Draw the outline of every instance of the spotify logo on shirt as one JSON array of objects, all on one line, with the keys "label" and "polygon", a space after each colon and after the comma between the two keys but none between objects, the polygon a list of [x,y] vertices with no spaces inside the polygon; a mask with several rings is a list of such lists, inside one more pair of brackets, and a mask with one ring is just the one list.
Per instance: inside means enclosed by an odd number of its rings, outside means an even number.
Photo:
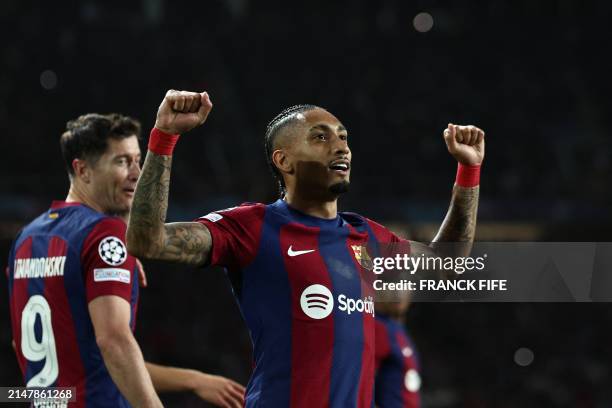
[{"label": "spotify logo on shirt", "polygon": [[318,284],[314,284],[307,287],[302,293],[300,300],[300,304],[303,311],[306,315],[314,319],[322,319],[330,315],[333,309],[334,303],[333,297],[331,291],[325,286]]},{"label": "spotify logo on shirt", "polygon": [[[332,313],[334,306],[334,301],[332,293],[326,286],[319,284],[314,284],[307,287],[302,293],[300,300],[300,305],[304,313],[309,317],[315,319],[324,319]],[[371,296],[367,296],[362,299],[355,299],[348,297],[344,294],[340,294],[337,299],[339,311],[344,312],[349,315],[355,312],[362,313],[367,313],[374,316],[374,303]]]}]

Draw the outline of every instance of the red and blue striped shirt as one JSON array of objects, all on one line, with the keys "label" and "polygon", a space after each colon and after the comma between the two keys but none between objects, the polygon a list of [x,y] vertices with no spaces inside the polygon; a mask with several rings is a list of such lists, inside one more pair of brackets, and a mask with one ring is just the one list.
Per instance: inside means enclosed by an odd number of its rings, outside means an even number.
[{"label": "red and blue striped shirt", "polygon": [[419,363],[416,350],[413,343],[405,329],[400,323],[386,316],[378,314],[375,321],[376,344],[376,370],[375,399],[377,408],[420,408],[420,392],[421,381]]},{"label": "red and blue striped shirt", "polygon": [[374,402],[374,306],[372,288],[366,275],[370,272],[360,266],[361,253],[371,240],[393,241],[399,239],[383,227],[356,214],[340,212],[335,219],[323,219],[307,215],[289,207],[285,201],[279,200],[270,205],[248,204],[208,214],[198,220],[210,229],[213,244],[210,264],[225,267],[252,339],[254,351],[254,371],[247,387],[246,407],[348,407],[371,408]]},{"label": "red and blue striped shirt", "polygon": [[54,202],[50,209],[25,227],[18,235],[11,249],[7,271],[12,328],[18,362],[28,387],[76,387],[76,401],[68,405],[76,407],[129,407],[108,373],[96,342],[93,327],[88,310],[88,303],[99,296],[114,295],[125,299],[131,306],[131,328],[135,326],[138,297],[137,267],[135,258],[128,255],[124,244],[126,225],[121,219],[104,215],[84,205],[74,203]]}]

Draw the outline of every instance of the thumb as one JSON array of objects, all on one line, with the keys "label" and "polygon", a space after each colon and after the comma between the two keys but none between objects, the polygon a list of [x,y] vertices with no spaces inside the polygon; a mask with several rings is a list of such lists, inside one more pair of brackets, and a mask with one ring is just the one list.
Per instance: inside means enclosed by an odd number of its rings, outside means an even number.
[{"label": "thumb", "polygon": [[201,98],[201,104],[199,109],[197,113],[197,115],[200,120],[200,124],[204,123],[213,106],[209,95],[207,92],[204,92],[200,94]]},{"label": "thumb", "polygon": [[141,287],[146,288],[148,284],[145,271],[143,266],[140,260],[136,259],[139,275],[139,282]]},{"label": "thumb", "polygon": [[449,123],[447,129],[444,130],[444,139],[446,143],[448,148],[451,152],[456,150],[457,148],[456,134],[456,130],[452,123]]}]

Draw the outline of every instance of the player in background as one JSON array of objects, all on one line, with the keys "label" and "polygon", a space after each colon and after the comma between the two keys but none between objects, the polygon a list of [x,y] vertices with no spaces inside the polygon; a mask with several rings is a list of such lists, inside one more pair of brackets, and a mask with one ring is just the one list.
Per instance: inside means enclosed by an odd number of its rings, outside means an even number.
[{"label": "player in background", "polygon": [[375,308],[376,312],[375,333],[376,342],[375,359],[376,378],[375,383],[375,403],[378,408],[420,408],[420,389],[421,385],[420,364],[415,346],[405,327],[406,315],[410,305],[410,295],[408,291],[399,292],[400,297],[397,302],[376,302]]},{"label": "player in background", "polygon": [[243,405],[244,388],[231,380],[197,371],[146,363],[133,334],[135,326],[139,292],[137,259],[127,253],[125,245],[126,218],[133,200],[135,186],[139,176],[141,154],[139,146],[140,124],[133,119],[116,114],[105,115],[87,114],[69,122],[60,142],[63,156],[70,180],[70,189],[66,200],[53,202],[49,210],[39,216],[19,233],[11,249],[8,266],[9,296],[14,346],[25,383],[30,387],[76,387],[76,402],[69,404],[76,407],[158,407],[162,405],[155,391],[174,391],[191,390],[203,399],[224,407],[239,407]]},{"label": "player in background", "polygon": [[[184,263],[198,266],[217,265],[225,267],[253,341],[255,366],[247,388],[246,407],[371,407],[374,401],[374,310],[371,286],[362,279],[363,248],[372,240],[382,243],[401,242],[399,238],[382,226],[356,214],[337,212],[337,198],[348,190],[352,157],[348,144],[348,132],[341,122],[328,111],[313,105],[301,105],[284,111],[269,123],[265,138],[266,156],[283,190],[282,198],[271,204],[249,204],[211,213],[193,222],[165,223],[168,200],[173,147],[182,134],[203,123],[213,106],[208,94],[170,90],[158,109],[142,174],[137,186],[127,232],[128,251],[136,256]],[[412,253],[447,256],[468,254],[474,237],[479,189],[480,165],[484,157],[484,132],[476,127],[449,125],[443,134],[448,150],[460,162],[449,211],[431,246],[408,240]],[[445,253],[439,242],[467,242],[458,253]],[[208,177],[195,172],[194,177]]]}]

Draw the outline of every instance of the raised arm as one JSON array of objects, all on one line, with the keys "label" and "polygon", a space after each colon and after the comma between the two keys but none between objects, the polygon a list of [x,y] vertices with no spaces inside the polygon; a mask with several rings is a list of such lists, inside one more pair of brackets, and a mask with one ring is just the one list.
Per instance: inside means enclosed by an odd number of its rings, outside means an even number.
[{"label": "raised arm", "polygon": [[413,252],[434,256],[469,256],[475,234],[479,194],[479,179],[480,167],[484,158],[485,149],[484,132],[479,128],[472,126],[461,126],[450,124],[444,132],[444,137],[448,150],[459,163],[457,178],[453,190],[449,209],[436,236],[429,246],[416,242],[412,243]]},{"label": "raised arm", "polygon": [[165,223],[168,201],[172,155],[172,149],[180,134],[204,123],[213,106],[207,93],[198,93],[169,90],[158,109],[155,127],[152,132],[144,165],[136,189],[127,229],[127,246],[130,253],[138,257],[178,262],[195,265],[204,264],[208,259],[212,243],[210,233],[204,225],[195,222]]}]

